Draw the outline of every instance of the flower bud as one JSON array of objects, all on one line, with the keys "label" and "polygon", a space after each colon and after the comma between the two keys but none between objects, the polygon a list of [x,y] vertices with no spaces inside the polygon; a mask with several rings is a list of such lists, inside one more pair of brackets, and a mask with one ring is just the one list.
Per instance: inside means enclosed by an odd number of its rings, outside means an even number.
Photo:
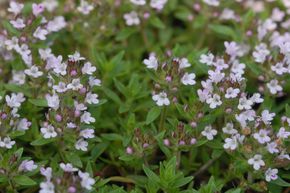
[{"label": "flower bud", "polygon": [[55,116],[55,120],[58,122],[61,122],[62,120],[62,116],[60,114],[56,114]]},{"label": "flower bud", "polygon": [[74,115],[75,117],[79,117],[81,113],[79,110],[75,110]]},{"label": "flower bud", "polygon": [[169,139],[164,139],[163,141],[164,145],[169,146],[170,146],[170,142]]},{"label": "flower bud", "polygon": [[86,88],[84,87],[82,87],[79,91],[80,94],[85,94],[86,92]]},{"label": "flower bud", "polygon": [[126,153],[129,154],[133,154],[133,149],[131,147],[127,147],[126,149]]},{"label": "flower bud", "polygon": [[194,128],[198,125],[197,124],[195,121],[192,121],[190,124],[191,127]]},{"label": "flower bud", "polygon": [[76,70],[72,70],[70,73],[71,76],[76,76],[77,75],[77,71]]},{"label": "flower bud", "polygon": [[179,145],[185,145],[185,141],[184,140],[180,140],[179,143]]},{"label": "flower bud", "polygon": [[76,193],[76,188],[74,186],[70,186],[68,189],[68,193]]},{"label": "flower bud", "polygon": [[196,144],[196,139],[195,138],[191,138],[190,143],[192,145]]}]

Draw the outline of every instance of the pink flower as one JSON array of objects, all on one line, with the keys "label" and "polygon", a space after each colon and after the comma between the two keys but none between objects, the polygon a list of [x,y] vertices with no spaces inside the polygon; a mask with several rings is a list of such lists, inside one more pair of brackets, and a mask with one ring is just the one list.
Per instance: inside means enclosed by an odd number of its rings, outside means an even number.
[{"label": "pink flower", "polygon": [[37,16],[44,11],[44,7],[43,4],[39,4],[33,3],[32,6],[32,11],[35,16]]}]

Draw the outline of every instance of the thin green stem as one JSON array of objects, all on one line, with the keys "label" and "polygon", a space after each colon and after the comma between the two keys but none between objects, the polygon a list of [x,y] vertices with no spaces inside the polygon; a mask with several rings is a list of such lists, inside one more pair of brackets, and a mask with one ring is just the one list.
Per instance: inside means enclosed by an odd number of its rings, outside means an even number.
[{"label": "thin green stem", "polygon": [[161,114],[161,116],[159,124],[159,131],[163,131],[164,129],[165,120],[167,111],[167,107],[165,107],[167,106],[163,107]]}]

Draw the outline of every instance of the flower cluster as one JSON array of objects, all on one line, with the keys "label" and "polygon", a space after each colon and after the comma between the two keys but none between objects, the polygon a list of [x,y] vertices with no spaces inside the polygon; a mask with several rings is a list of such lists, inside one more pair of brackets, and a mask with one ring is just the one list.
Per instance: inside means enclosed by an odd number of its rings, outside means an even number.
[{"label": "flower cluster", "polygon": [[156,90],[153,93],[152,99],[155,101],[158,106],[168,106],[172,102],[176,102],[177,99],[176,94],[180,85],[191,86],[196,85],[195,77],[196,77],[195,73],[191,72],[186,72],[186,68],[191,66],[187,58],[174,58],[168,61],[163,63],[157,59],[153,52],[148,59],[144,59],[143,62],[148,69],[153,69],[157,74],[160,71],[161,76],[157,79],[158,81],[155,86]]},{"label": "flower cluster", "polygon": [[52,167],[43,167],[40,169],[41,175],[45,176],[45,181],[41,182],[40,185],[40,189],[39,193],[51,193],[63,191],[65,192],[72,193],[82,192],[86,190],[91,190],[92,186],[95,182],[96,181],[92,178],[91,178],[89,173],[83,172],[76,168],[70,163],[64,164],[66,163],[60,163],[59,166],[61,170],[61,171],[56,172],[56,170],[54,174]]},{"label": "flower cluster", "polygon": [[0,116],[1,121],[0,122],[1,133],[0,138],[0,147],[2,148],[11,149],[12,147],[15,143],[16,142],[10,138],[25,134],[26,129],[27,131],[31,125],[31,123],[27,118],[21,117],[19,113],[18,113],[22,103],[26,100],[23,93],[10,93],[12,94],[7,94],[4,98],[0,97],[2,101]]},{"label": "flower cluster", "polygon": [[61,138],[69,136],[70,140],[74,139],[76,141],[74,145],[77,150],[88,151],[88,139],[94,138],[94,129],[90,124],[95,122],[95,119],[88,110],[88,106],[93,105],[97,105],[99,102],[98,95],[94,93],[94,87],[100,86],[100,80],[95,77],[96,67],[89,62],[85,62],[85,58],[83,57],[76,51],[73,55],[69,55],[68,61],[62,61],[62,56],[55,56],[51,54],[49,49],[42,51],[43,58],[46,63],[46,69],[48,72],[50,78],[48,84],[51,90],[45,96],[49,109],[49,110],[46,116],[47,120],[40,130],[45,139],[58,137]]},{"label": "flower cluster", "polygon": [[141,11],[137,12],[134,10],[128,13],[125,13],[124,16],[123,16],[127,26],[139,25],[141,22],[141,18],[144,18],[142,19],[147,20],[150,16],[150,12],[146,10],[149,9],[153,9],[159,11],[161,11],[164,7],[168,1],[169,0],[150,0],[150,2],[146,2],[146,0],[130,0],[130,3],[136,6],[137,6],[136,9],[140,7]]}]

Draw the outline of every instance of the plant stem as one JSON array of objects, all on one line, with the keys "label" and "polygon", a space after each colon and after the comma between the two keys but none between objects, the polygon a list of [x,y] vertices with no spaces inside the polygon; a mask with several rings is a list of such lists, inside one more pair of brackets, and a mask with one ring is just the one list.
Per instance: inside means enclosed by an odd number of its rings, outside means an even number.
[{"label": "plant stem", "polygon": [[167,106],[163,107],[161,114],[161,116],[159,124],[159,131],[163,131],[164,129],[164,125],[167,111],[167,107],[165,107]]},{"label": "plant stem", "polygon": [[219,156],[214,158],[205,163],[200,169],[193,174],[194,178],[195,177],[199,175],[209,168],[217,159],[220,159],[218,158],[222,155]]},{"label": "plant stem", "polygon": [[110,181],[113,181],[127,183],[134,183],[136,182],[132,179],[126,177],[118,176],[113,176],[107,179]]}]

